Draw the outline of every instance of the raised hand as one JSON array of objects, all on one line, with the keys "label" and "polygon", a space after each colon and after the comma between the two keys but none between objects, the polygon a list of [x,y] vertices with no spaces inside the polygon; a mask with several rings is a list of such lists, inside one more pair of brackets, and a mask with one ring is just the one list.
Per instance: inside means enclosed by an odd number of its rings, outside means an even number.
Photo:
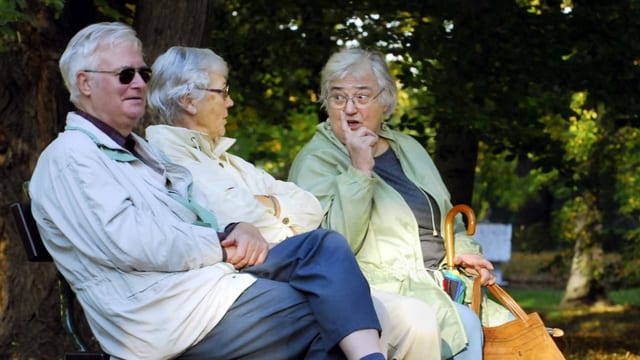
[{"label": "raised hand", "polygon": [[351,158],[352,166],[370,178],[375,162],[374,157],[375,151],[375,147],[379,139],[378,135],[373,131],[361,125],[351,127],[344,112],[340,112],[342,130],[343,130],[345,145]]}]

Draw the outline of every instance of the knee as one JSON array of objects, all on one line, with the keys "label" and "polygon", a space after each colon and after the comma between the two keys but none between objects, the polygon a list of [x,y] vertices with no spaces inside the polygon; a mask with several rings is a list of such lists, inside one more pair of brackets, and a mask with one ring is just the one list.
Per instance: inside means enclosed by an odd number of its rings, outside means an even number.
[{"label": "knee", "polygon": [[[383,332],[386,329],[398,336],[407,337],[414,339],[426,339],[439,338],[439,327],[435,310],[428,304],[420,300],[408,297],[404,297],[396,303],[383,305],[377,304],[376,309],[383,327]],[[387,308],[390,305],[394,307],[391,309]]]},{"label": "knee", "polygon": [[456,304],[458,312],[462,321],[463,325],[465,329],[468,334],[473,334],[482,333],[482,324],[480,319],[475,312],[468,307],[460,304]]},{"label": "knee", "polygon": [[382,327],[381,345],[387,353],[389,359],[422,360],[440,359],[441,342],[440,333],[435,310],[428,304],[413,298],[398,296],[391,297],[385,296],[381,299],[373,297]]},{"label": "knee", "polygon": [[352,254],[352,252],[346,239],[342,234],[336,231],[328,229],[317,229],[312,232],[317,235],[313,237],[321,244],[319,245],[338,251],[347,251]]},{"label": "knee", "polygon": [[418,336],[422,338],[426,337],[431,338],[435,336],[439,338],[439,328],[435,310],[429,305],[419,300],[412,298],[407,298],[403,303],[400,311],[396,315],[395,319],[393,320],[398,322],[414,337]]}]

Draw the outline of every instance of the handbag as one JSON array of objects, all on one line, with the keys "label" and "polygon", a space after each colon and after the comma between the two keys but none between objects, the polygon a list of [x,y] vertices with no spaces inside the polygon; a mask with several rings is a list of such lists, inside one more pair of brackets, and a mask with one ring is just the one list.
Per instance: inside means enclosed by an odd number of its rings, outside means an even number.
[{"label": "handbag", "polygon": [[[503,306],[504,305],[516,318],[498,326],[483,326],[484,341],[483,350],[483,360],[511,360],[515,359],[526,360],[564,360],[565,358],[551,336],[557,337],[563,335],[563,330],[546,328],[538,313],[527,314],[513,298],[498,285],[485,286]],[[445,222],[445,254],[447,267],[445,271],[445,281],[449,273],[450,279],[442,284],[453,300],[459,302],[465,296],[460,296],[459,291],[464,291],[463,285],[458,286],[456,279],[461,277],[455,270],[454,257],[454,237],[453,224],[455,216],[460,212],[467,216],[468,223],[467,234],[472,236],[475,231],[476,219],[473,211],[468,205],[460,204],[454,206],[447,214]],[[482,292],[480,279],[477,275],[473,281],[470,307],[481,319],[481,302]]]},{"label": "handbag", "polygon": [[[565,358],[552,337],[558,337],[563,335],[563,330],[547,328],[537,312],[527,314],[509,294],[498,285],[494,284],[485,286],[493,295],[501,303],[515,316],[514,320],[495,327],[483,327],[484,340],[483,355],[484,360],[510,360],[514,359],[531,360],[543,359],[548,360],[564,360]],[[473,295],[471,307],[476,314],[480,315],[481,292],[481,285],[480,280],[477,276],[473,284]]]}]

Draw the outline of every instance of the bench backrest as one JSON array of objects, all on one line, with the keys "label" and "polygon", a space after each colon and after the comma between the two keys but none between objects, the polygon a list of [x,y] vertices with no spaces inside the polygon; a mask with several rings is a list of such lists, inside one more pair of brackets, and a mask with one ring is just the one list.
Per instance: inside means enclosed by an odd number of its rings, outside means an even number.
[{"label": "bench backrest", "polygon": [[[61,306],[60,307],[62,324],[67,335],[73,343],[76,350],[65,354],[65,360],[105,360],[110,358],[107,354],[100,352],[92,352],[88,351],[87,341],[80,334],[74,313],[74,294],[66,280],[59,273],[59,286]],[[29,203],[17,202],[10,205],[11,211],[19,234],[22,240],[28,260],[32,262],[49,262],[54,261],[44,245],[35,221],[32,215]]]},{"label": "bench backrest", "polygon": [[10,205],[14,220],[23,243],[28,260],[34,262],[42,262],[53,261],[51,256],[45,247],[40,235],[35,221],[33,217],[28,203],[17,202]]}]

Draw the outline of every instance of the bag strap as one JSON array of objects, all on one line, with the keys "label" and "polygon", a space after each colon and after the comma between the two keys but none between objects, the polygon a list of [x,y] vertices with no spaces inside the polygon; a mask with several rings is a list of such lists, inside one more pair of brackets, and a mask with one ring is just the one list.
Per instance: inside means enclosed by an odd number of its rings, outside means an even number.
[{"label": "bag strap", "polygon": [[476,314],[476,315],[480,316],[481,299],[482,293],[480,278],[476,276],[474,279],[473,283],[472,294],[472,300],[470,306],[470,307]]},{"label": "bag strap", "polygon": [[[494,297],[502,304],[518,319],[526,320],[528,317],[524,310],[508,293],[497,284],[484,286],[494,295]],[[471,308],[478,316],[480,312],[481,294],[482,296],[480,277],[475,277],[473,284],[473,290]]]}]

